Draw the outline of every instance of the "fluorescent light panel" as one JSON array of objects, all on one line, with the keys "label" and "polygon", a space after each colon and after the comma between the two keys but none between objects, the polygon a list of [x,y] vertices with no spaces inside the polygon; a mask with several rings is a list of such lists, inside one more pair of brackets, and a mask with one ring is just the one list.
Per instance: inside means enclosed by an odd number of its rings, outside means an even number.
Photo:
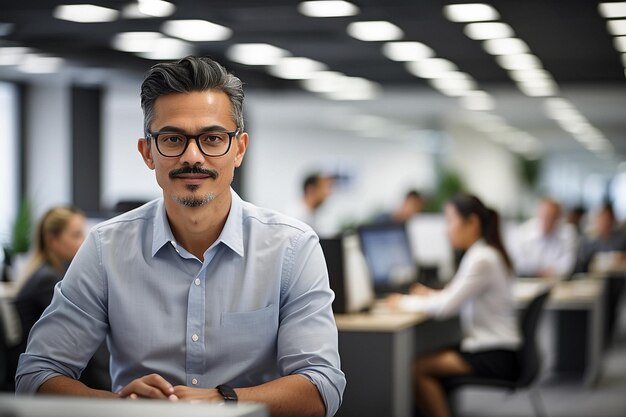
[{"label": "fluorescent light panel", "polygon": [[28,54],[32,52],[32,49],[24,47],[0,47],[0,66],[17,65],[24,61]]},{"label": "fluorescent light panel", "polygon": [[161,0],[139,0],[138,7],[138,11],[143,14],[148,16],[155,17],[166,17],[172,15],[176,9],[175,5],[169,2]]},{"label": "fluorescent light panel", "polygon": [[353,22],[348,25],[347,31],[350,36],[363,41],[391,41],[401,39],[404,35],[403,31],[398,26],[386,21],[363,21],[359,22]]},{"label": "fluorescent light panel", "polygon": [[62,58],[32,54],[26,56],[25,60],[17,67],[19,71],[32,74],[40,74],[53,73],[57,71],[64,61]]},{"label": "fluorescent light panel", "polygon": [[388,58],[394,61],[406,62],[409,61],[416,61],[432,57],[435,55],[432,49],[424,44],[419,42],[388,42],[383,45],[382,52]]},{"label": "fluorescent light panel", "polygon": [[483,22],[479,23],[471,23],[465,26],[464,33],[470,38],[476,40],[483,40],[505,38],[510,38],[514,36],[514,33],[512,29],[508,24],[500,22]]},{"label": "fluorescent light panel", "polygon": [[437,78],[448,72],[458,70],[457,66],[452,62],[448,60],[440,58],[429,58],[421,61],[409,62],[406,64],[408,71],[414,75],[424,79]]},{"label": "fluorescent light panel", "polygon": [[164,37],[160,32],[123,32],[114,36],[112,43],[113,48],[125,52],[148,52],[155,49],[155,41]]},{"label": "fluorescent light panel", "polygon": [[618,36],[620,37],[615,37],[613,42],[614,44],[615,49],[620,52],[626,53],[626,36]]},{"label": "fluorescent light panel", "polygon": [[540,69],[542,66],[540,61],[535,55],[529,54],[518,54],[514,55],[506,55],[496,56],[496,62],[503,68],[507,70],[525,70]]},{"label": "fluorescent light panel", "polygon": [[243,44],[236,44],[232,46],[227,50],[226,55],[232,61],[247,65],[276,65],[281,59],[290,55],[288,51],[270,44],[264,43],[245,43]]},{"label": "fluorescent light panel", "polygon": [[516,54],[529,53],[529,49],[527,44],[520,39],[516,38],[501,38],[499,39],[491,39],[483,41],[483,49],[488,53],[492,55],[507,55]]},{"label": "fluorescent light panel", "polygon": [[149,51],[136,53],[139,56],[147,59],[156,60],[170,60],[182,58],[193,53],[193,48],[189,43],[178,39],[163,37],[152,42],[153,46],[153,49]]},{"label": "fluorescent light panel", "polygon": [[626,19],[622,19],[620,20],[611,20],[607,22],[607,29],[612,35],[617,36],[622,36],[626,35]]},{"label": "fluorescent light panel", "polygon": [[605,2],[598,5],[599,14],[608,19],[612,19],[617,18],[626,17],[626,2]]},{"label": "fluorescent light panel", "polygon": [[359,8],[353,4],[346,1],[322,0],[318,1],[304,1],[298,5],[298,11],[302,14],[311,17],[338,17],[353,16],[359,13]]},{"label": "fluorescent light panel", "polygon": [[169,35],[189,41],[220,41],[228,39],[232,34],[232,30],[224,26],[204,20],[191,19],[189,20],[170,20],[165,22],[162,27],[162,31]]},{"label": "fluorescent light panel", "polygon": [[88,23],[107,22],[116,20],[119,14],[118,10],[103,7],[90,4],[75,4],[71,5],[60,5],[55,8],[53,12],[53,16],[58,19],[82,23]]},{"label": "fluorescent light panel", "polygon": [[499,14],[492,6],[482,3],[472,3],[468,4],[456,4],[444,6],[443,11],[445,17],[452,22],[477,22],[497,20],[501,17]]},{"label": "fluorescent light panel", "polygon": [[336,100],[352,101],[359,100],[371,100],[380,94],[381,88],[378,84],[364,78],[358,77],[344,77],[341,88],[335,91],[323,95],[329,99]]},{"label": "fluorescent light panel", "polygon": [[280,78],[299,80],[310,78],[315,72],[326,70],[326,66],[322,63],[308,58],[300,57],[287,57],[281,59],[277,64],[269,68],[268,71],[270,74]]},{"label": "fluorescent light panel", "polygon": [[495,106],[495,102],[492,96],[485,92],[480,90],[478,91],[473,91],[465,95],[460,98],[460,104],[464,107],[469,110],[478,111],[487,111],[492,110]]},{"label": "fluorescent light panel", "polygon": [[330,93],[339,91],[342,88],[343,82],[346,77],[343,73],[332,71],[320,71],[315,73],[309,78],[302,81],[302,87],[311,92],[318,93]]}]

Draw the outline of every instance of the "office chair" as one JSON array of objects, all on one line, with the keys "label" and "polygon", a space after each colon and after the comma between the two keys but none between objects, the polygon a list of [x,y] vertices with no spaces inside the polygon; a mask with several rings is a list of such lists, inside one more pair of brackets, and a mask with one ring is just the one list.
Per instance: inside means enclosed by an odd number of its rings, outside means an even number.
[{"label": "office chair", "polygon": [[536,417],[545,417],[546,413],[539,393],[534,386],[541,370],[541,360],[536,338],[538,324],[544,306],[548,298],[550,291],[548,290],[535,297],[522,312],[520,325],[523,339],[519,352],[520,364],[520,374],[517,380],[511,380],[483,377],[467,376],[451,377],[443,379],[443,383],[448,395],[450,407],[453,415],[457,415],[454,398],[454,391],[464,386],[476,386],[500,388],[508,390],[512,393],[521,389],[529,388],[529,397]]}]

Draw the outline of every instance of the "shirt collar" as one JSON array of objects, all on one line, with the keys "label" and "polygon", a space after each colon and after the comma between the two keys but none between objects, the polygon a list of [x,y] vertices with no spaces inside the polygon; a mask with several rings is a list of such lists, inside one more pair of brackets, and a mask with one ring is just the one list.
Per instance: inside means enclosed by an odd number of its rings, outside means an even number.
[{"label": "shirt collar", "polygon": [[[243,233],[243,213],[242,200],[231,187],[231,207],[224,226],[220,235],[213,246],[221,242],[232,249],[236,253],[243,258],[244,254]],[[170,242],[176,242],[168,221],[163,200],[161,199],[158,204],[154,220],[152,253],[153,258],[159,250],[166,244]]]}]

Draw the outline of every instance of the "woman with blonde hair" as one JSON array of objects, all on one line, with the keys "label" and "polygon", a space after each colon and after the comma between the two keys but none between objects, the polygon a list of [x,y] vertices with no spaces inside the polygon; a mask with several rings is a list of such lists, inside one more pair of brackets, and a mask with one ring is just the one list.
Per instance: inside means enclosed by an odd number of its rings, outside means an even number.
[{"label": "woman with blonde hair", "polygon": [[34,324],[39,318],[52,299],[54,287],[62,278],[68,266],[84,240],[85,234],[85,216],[80,210],[73,207],[55,207],[48,210],[41,219],[36,230],[33,243],[33,252],[24,272],[18,282],[18,292],[14,302],[20,317],[24,342]]}]

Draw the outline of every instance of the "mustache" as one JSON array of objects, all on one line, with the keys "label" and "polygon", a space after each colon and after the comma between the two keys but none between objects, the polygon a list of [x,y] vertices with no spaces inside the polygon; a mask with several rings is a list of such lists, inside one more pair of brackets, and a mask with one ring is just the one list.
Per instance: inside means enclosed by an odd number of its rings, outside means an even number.
[{"label": "mustache", "polygon": [[169,172],[169,178],[176,178],[181,175],[188,174],[201,174],[209,176],[213,179],[217,179],[219,177],[219,173],[215,170],[202,168],[198,166],[186,166],[173,170]]}]

